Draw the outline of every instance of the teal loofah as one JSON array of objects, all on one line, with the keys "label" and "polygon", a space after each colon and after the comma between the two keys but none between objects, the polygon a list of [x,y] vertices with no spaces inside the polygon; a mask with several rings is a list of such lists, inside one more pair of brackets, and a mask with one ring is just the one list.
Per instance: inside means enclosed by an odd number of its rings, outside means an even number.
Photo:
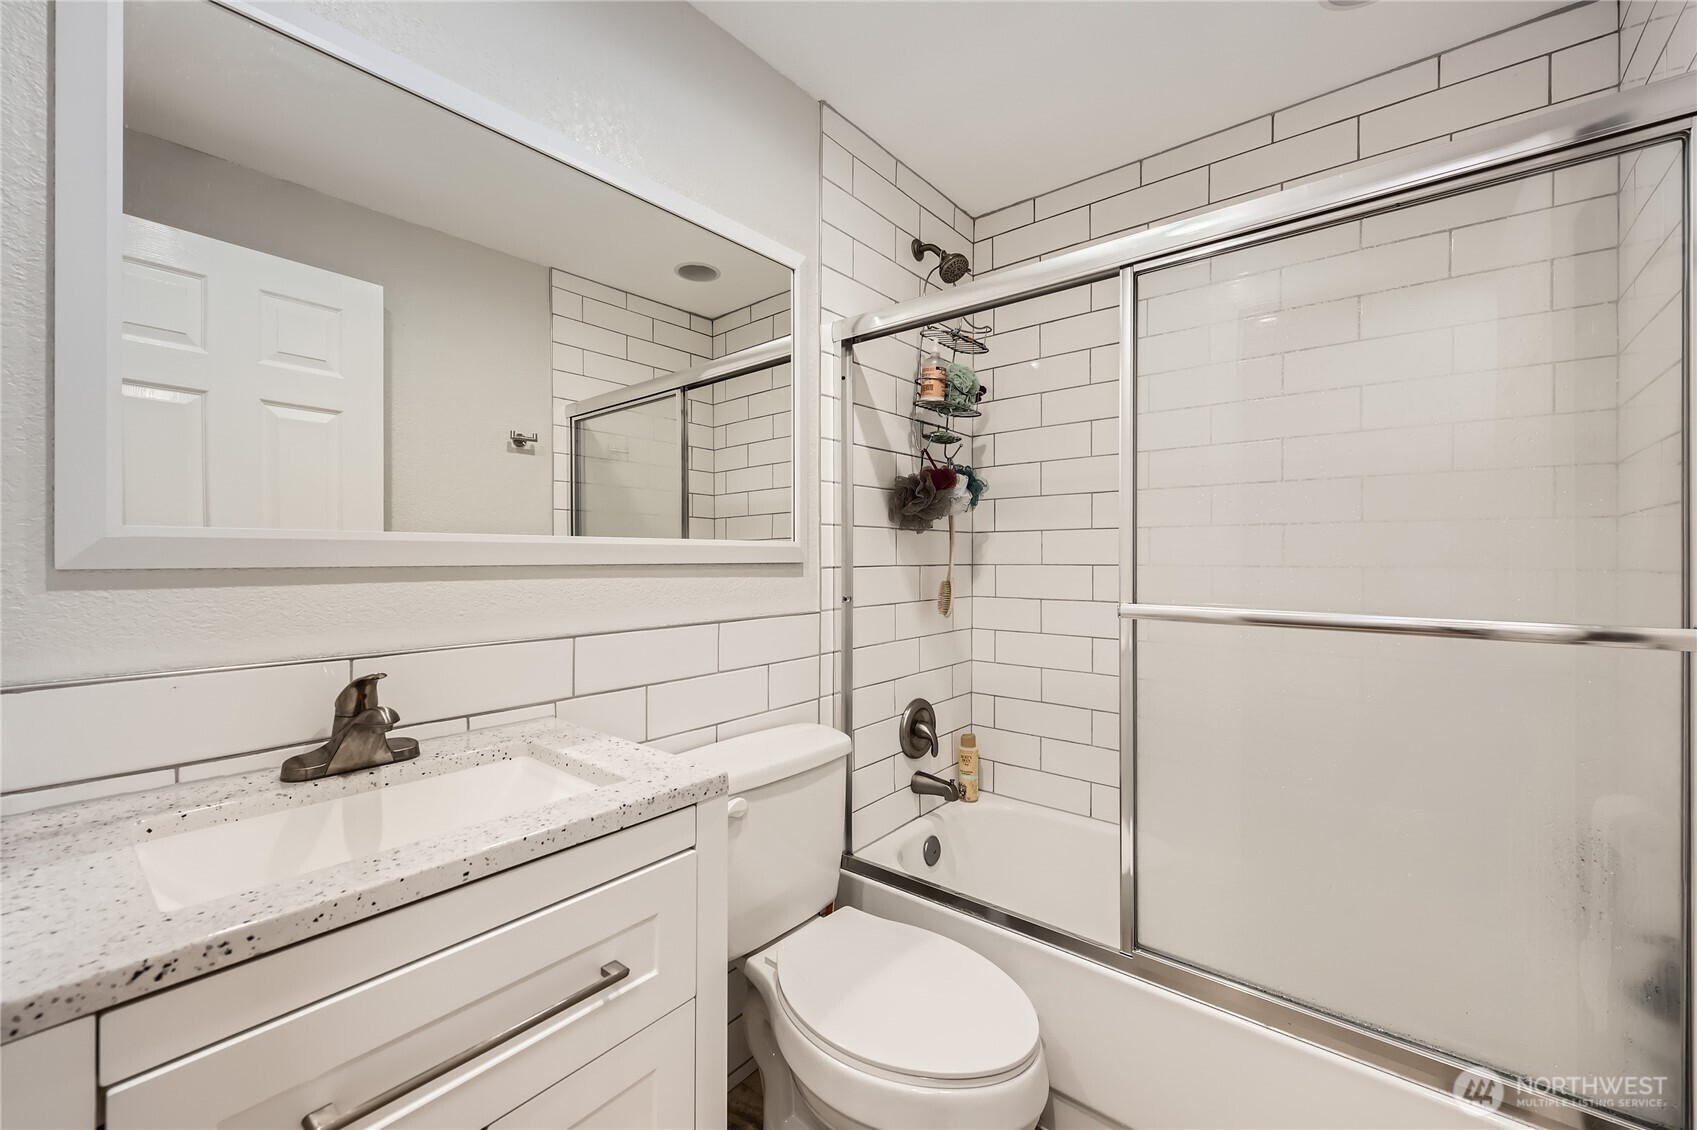
[{"label": "teal loofah", "polygon": [[970,499],[968,509],[975,508],[988,488],[988,483],[971,466],[954,464],[953,468],[965,483]]}]

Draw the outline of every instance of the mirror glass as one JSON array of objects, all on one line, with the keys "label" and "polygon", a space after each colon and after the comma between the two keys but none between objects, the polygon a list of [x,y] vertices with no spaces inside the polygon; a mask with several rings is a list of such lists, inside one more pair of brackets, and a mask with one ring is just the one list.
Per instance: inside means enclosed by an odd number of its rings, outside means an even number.
[{"label": "mirror glass", "polygon": [[123,512],[126,525],[789,540],[791,378],[786,363],[684,390],[644,388],[790,334],[792,281],[790,268],[236,13],[206,2],[128,0],[124,10],[122,374]]},{"label": "mirror glass", "polygon": [[571,417],[573,532],[594,536],[717,538],[748,541],[785,540],[792,536],[793,520],[789,472],[793,442],[791,430],[791,366],[786,363],[636,401],[614,396],[580,404]]}]

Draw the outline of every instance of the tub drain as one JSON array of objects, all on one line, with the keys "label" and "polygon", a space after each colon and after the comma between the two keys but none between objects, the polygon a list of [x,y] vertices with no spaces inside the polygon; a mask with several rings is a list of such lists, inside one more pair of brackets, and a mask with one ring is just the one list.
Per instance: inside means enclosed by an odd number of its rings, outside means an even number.
[{"label": "tub drain", "polygon": [[927,866],[935,866],[940,858],[941,854],[941,844],[939,838],[935,835],[927,837],[922,848],[922,856]]}]

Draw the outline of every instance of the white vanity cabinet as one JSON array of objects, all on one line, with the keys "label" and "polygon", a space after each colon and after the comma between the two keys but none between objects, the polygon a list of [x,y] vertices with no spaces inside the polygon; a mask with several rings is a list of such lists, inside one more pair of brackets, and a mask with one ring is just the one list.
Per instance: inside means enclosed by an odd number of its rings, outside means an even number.
[{"label": "white vanity cabinet", "polygon": [[[107,1130],[300,1127],[309,1115],[322,1127],[722,1127],[724,1123],[723,798],[651,820],[102,1012],[96,1019],[98,1086]],[[433,1078],[434,1068],[464,1059]]]}]

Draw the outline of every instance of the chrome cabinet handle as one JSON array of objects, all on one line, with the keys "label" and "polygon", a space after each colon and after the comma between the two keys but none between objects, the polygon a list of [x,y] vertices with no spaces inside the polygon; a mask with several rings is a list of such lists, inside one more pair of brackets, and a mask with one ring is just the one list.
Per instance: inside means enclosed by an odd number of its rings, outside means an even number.
[{"label": "chrome cabinet handle", "polygon": [[601,966],[599,978],[593,983],[493,1036],[465,1049],[393,1087],[361,1103],[343,1115],[332,1102],[304,1115],[299,1123],[304,1130],[342,1130],[415,1090],[575,1006],[628,977],[630,969],[620,961],[611,961]]}]

